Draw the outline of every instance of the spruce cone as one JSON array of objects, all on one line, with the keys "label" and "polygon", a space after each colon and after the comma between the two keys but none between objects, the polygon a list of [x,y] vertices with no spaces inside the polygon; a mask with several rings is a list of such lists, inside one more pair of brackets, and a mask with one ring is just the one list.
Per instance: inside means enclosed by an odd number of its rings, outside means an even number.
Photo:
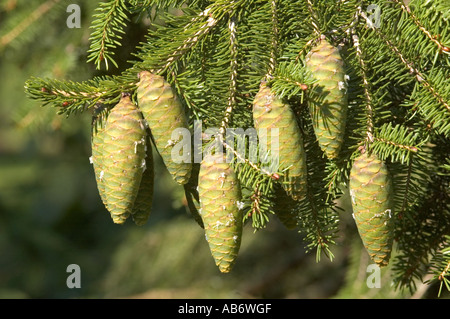
[{"label": "spruce cone", "polygon": [[142,115],[128,95],[123,95],[120,101],[111,111],[107,119],[104,130],[102,148],[102,178],[106,202],[106,206],[110,213],[114,223],[122,224],[131,214],[140,185],[145,164],[145,138],[146,134],[142,117]]},{"label": "spruce cone", "polygon": [[[294,113],[289,105],[283,103],[281,99],[277,97],[265,83],[262,83],[259,92],[256,94],[253,105],[253,113],[254,125],[260,135],[260,129],[267,129],[268,150],[270,150],[272,158],[278,156],[280,168],[283,169],[289,168],[285,171],[285,175],[280,180],[285,191],[295,200],[299,200],[306,193],[306,178],[307,174],[306,167],[306,156],[303,144],[303,138]],[[272,147],[270,142],[271,130],[277,128],[279,131],[279,148]]]},{"label": "spruce cone", "polygon": [[361,238],[365,247],[373,261],[380,266],[387,266],[391,253],[393,240],[392,227],[393,208],[391,200],[392,194],[392,188],[390,178],[385,164],[373,154],[364,153],[354,160],[350,176],[350,192],[353,210],[353,215]]},{"label": "spruce cone", "polygon": [[243,218],[239,205],[241,194],[240,184],[234,171],[225,160],[225,156],[221,155],[208,155],[202,161],[199,174],[199,185],[200,213],[202,217],[205,231],[205,235],[210,247],[211,253],[219,270],[223,273],[227,273],[231,271],[237,257],[241,242]]},{"label": "spruce cone", "polygon": [[178,98],[173,91],[170,85],[161,76],[152,74],[147,71],[142,71],[139,75],[140,81],[138,85],[137,94],[138,104],[151,131],[155,145],[165,164],[168,170],[178,184],[186,184],[190,176],[192,167],[191,160],[191,154],[188,155],[188,162],[177,162],[173,160],[172,155],[173,146],[179,142],[179,140],[172,140],[171,137],[175,129],[185,128],[189,129],[187,117]]},{"label": "spruce cone", "polygon": [[318,81],[314,90],[311,92],[309,100],[309,107],[314,129],[319,145],[328,158],[333,159],[337,157],[340,151],[343,142],[346,123],[347,111],[348,107],[344,63],[337,48],[333,47],[327,40],[322,39],[319,45],[312,49],[312,51],[307,55],[306,62],[307,67]]}]

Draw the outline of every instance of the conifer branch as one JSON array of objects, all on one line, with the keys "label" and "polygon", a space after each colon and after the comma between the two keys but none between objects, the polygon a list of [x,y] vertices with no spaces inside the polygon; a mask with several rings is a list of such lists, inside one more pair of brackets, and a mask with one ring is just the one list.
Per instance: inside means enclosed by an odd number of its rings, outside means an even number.
[{"label": "conifer branch", "polygon": [[317,249],[316,254],[316,259],[317,263],[320,260],[321,252],[324,252],[332,261],[333,255],[329,249],[329,245],[334,242],[324,231],[323,227],[319,221],[322,219],[321,215],[326,214],[326,210],[321,210],[316,206],[315,201],[314,195],[308,189],[307,194],[307,199],[310,203],[310,207],[312,214],[312,225],[314,232],[308,234],[311,239],[310,248],[314,247]]},{"label": "conifer branch", "polygon": [[[390,123],[386,123],[376,130],[374,136],[373,145],[370,147],[384,160],[390,157],[392,161],[399,161],[402,163],[408,163],[413,152],[414,153],[418,153],[422,145],[427,142],[427,139],[418,143],[419,133],[412,130],[399,124],[394,126]],[[394,146],[392,147],[386,147],[388,146]]]},{"label": "conifer branch", "polygon": [[113,58],[114,52],[110,52],[108,51],[122,45],[118,40],[122,39],[120,35],[125,33],[123,29],[126,25],[125,21],[129,19],[125,13],[126,9],[125,0],[111,0],[108,2],[100,2],[100,5],[97,9],[98,13],[93,16],[97,18],[93,23],[91,27],[94,30],[89,39],[91,43],[87,62],[93,61],[99,70],[103,61],[107,70],[109,66],[108,61],[112,62],[117,68],[117,64]]},{"label": "conifer branch", "polygon": [[[442,104],[450,113],[450,106],[449,102],[445,100],[445,99],[427,80],[427,78],[420,70],[415,67],[413,62],[409,61],[395,44],[389,39],[388,39],[386,35],[377,28],[372,28],[377,35],[381,38],[396,55],[401,61],[408,70],[410,74],[414,76],[418,83],[419,83],[429,92],[433,95],[439,104]],[[360,12],[360,15],[369,22],[370,20],[365,14],[364,12]]]},{"label": "conifer branch", "polygon": [[425,75],[417,69],[415,68],[413,63],[407,60],[397,47],[389,40],[383,35],[379,31],[379,33],[383,38],[388,45],[395,53],[409,70],[410,74],[414,75],[417,81],[423,85],[436,99],[440,104],[444,105],[446,109],[450,112],[450,105],[445,100],[426,79]]},{"label": "conifer branch", "polygon": [[395,141],[385,139],[378,137],[374,137],[374,141],[380,142],[385,144],[394,146],[401,149],[416,153],[418,150],[418,148],[416,146],[406,145],[394,142]]},{"label": "conifer branch", "polygon": [[[228,102],[220,127],[218,136],[219,140],[223,145],[227,151],[232,152],[235,157],[242,163],[242,162],[248,165],[256,171],[264,174],[269,177],[273,178],[273,173],[270,172],[252,162],[243,155],[238,153],[232,145],[229,145],[225,139],[225,133],[230,121],[230,118],[236,105],[237,84],[238,68],[238,46],[236,36],[236,18],[233,14],[229,19],[228,27],[229,31],[230,55],[230,84]],[[232,0],[231,5],[234,4]]]},{"label": "conifer branch", "polygon": [[[448,291],[450,291],[450,281],[448,278],[450,275],[450,261],[449,259],[446,265],[442,271],[438,274],[438,279],[440,282],[440,287],[438,297],[440,297],[442,289],[442,285],[443,287],[444,283]],[[448,255],[448,250],[447,253]]]},{"label": "conifer branch", "polygon": [[238,63],[237,58],[238,50],[236,36],[236,18],[232,15],[229,20],[228,26],[230,34],[230,53],[231,57],[230,68],[231,69],[230,76],[230,87],[229,91],[228,104],[224,114],[218,136],[219,140],[223,145],[227,151],[232,152],[235,157],[240,161],[245,163],[249,165],[258,172],[262,172],[270,176],[273,175],[272,174],[253,163],[242,155],[237,152],[233,146],[228,144],[225,139],[225,133],[229,123],[233,110],[236,105],[237,81]]},{"label": "conifer branch", "polygon": [[278,97],[288,99],[294,96],[300,95],[301,102],[303,102],[303,98],[304,92],[310,88],[315,82],[312,76],[308,73],[307,69],[303,67],[300,63],[294,62],[281,62],[278,66],[274,75],[267,83],[270,84],[273,91]]},{"label": "conifer branch", "polygon": [[278,42],[279,30],[277,12],[277,4],[276,0],[272,0],[271,3],[271,10],[272,24],[271,45],[269,68],[268,75],[272,75],[275,71],[277,63],[278,51]]},{"label": "conifer branch", "polygon": [[[202,21],[200,26],[195,33],[184,40],[183,43],[170,54],[169,54],[168,58],[164,64],[156,70],[151,71],[157,74],[162,73],[181,57],[185,54],[197,44],[205,35],[209,33],[212,28],[218,23],[218,19],[214,18],[211,12],[211,7],[208,8],[199,13],[197,17],[193,18],[189,24],[184,27],[184,30],[187,30],[191,28],[195,25]],[[206,16],[208,17],[206,21],[204,21]]]},{"label": "conifer branch", "polygon": [[[445,236],[449,234],[450,229],[449,216],[450,212],[449,197],[446,191],[448,187],[448,178],[434,174],[433,162],[431,149],[427,146],[422,149],[420,153],[414,155],[407,168],[407,175],[406,185],[402,185],[403,175],[397,166],[395,170],[395,184],[397,204],[396,236],[399,252],[394,265],[395,281],[398,287],[408,287],[414,291],[414,279],[420,279],[433,263],[431,258],[445,242]],[[430,188],[435,191],[430,193]]]},{"label": "conifer branch", "polygon": [[197,5],[198,0],[197,1],[181,0],[128,0],[128,1],[132,7],[136,10],[143,11],[150,8],[155,9],[155,11],[157,11],[161,9],[176,8],[184,5],[185,4],[190,4],[188,5],[193,6]]},{"label": "conifer branch", "polygon": [[[256,158],[255,154],[248,154],[248,158],[243,154],[239,153],[233,146],[229,144],[223,136],[219,137],[219,139],[227,151],[232,153],[233,155],[234,162],[239,163],[238,167],[247,167],[251,168],[254,174],[262,174],[263,177],[269,180],[276,180],[279,178],[279,174],[275,172],[275,173],[268,170],[263,167],[258,165],[250,160],[251,159]],[[241,136],[235,136],[239,139],[240,138],[245,139]],[[241,141],[237,141],[238,144],[243,142]],[[255,149],[254,152],[258,152]],[[249,148],[251,152],[251,147],[250,147]],[[265,182],[267,185],[267,180]]]},{"label": "conifer branch", "polygon": [[[220,21],[228,14],[232,14],[242,6],[246,5],[249,0],[241,0],[228,2],[220,0],[222,1],[216,1],[191,19],[182,29],[186,36],[182,42],[171,51],[165,55],[165,61],[160,65],[149,65],[145,58],[140,67],[144,69],[150,69],[152,73],[161,74],[163,73],[175,63],[189,52],[209,34]],[[153,58],[154,52],[148,52],[149,58]],[[168,45],[172,44],[173,39],[171,39],[164,44]],[[177,44],[178,40],[173,43]]]},{"label": "conifer branch", "polygon": [[306,50],[308,50],[313,43],[317,41],[318,38],[320,38],[320,35],[318,34],[316,34],[316,36],[310,39],[298,53],[295,60],[297,63],[301,57],[305,54]]},{"label": "conifer branch", "polygon": [[437,45],[438,49],[439,52],[443,52],[449,54],[450,52],[449,48],[444,45],[439,41],[437,36],[430,33],[413,13],[409,7],[403,1],[397,0],[393,0],[395,3],[401,7],[402,11],[408,14],[414,23],[419,29],[421,31],[434,43]]},{"label": "conifer branch", "polygon": [[120,82],[117,78],[106,77],[102,78],[98,77],[91,80],[78,83],[70,81],[47,80],[36,78],[30,78],[25,85],[26,94],[31,98],[42,101],[45,104],[52,103],[54,107],[60,107],[58,114],[64,114],[68,115],[94,107],[97,103],[110,104],[117,102],[122,92],[130,92],[135,88],[135,83]]},{"label": "conifer branch", "polygon": [[269,221],[269,218],[267,212],[269,211],[273,213],[270,207],[270,203],[264,195],[261,190],[261,184],[258,184],[253,190],[250,196],[250,206],[246,213],[243,217],[244,222],[250,218],[252,219],[252,226],[256,231],[265,227]]},{"label": "conifer branch", "polygon": [[[442,245],[450,229],[448,202],[448,138],[450,113],[448,84],[449,72],[445,54],[433,57],[434,49],[446,52],[446,38],[438,38],[438,34],[448,34],[447,25],[430,28],[441,13],[428,20],[428,13],[422,10],[412,11],[399,0],[379,2],[388,18],[380,28],[368,28],[364,20],[370,21],[361,8],[365,2],[354,0],[325,1],[321,0],[294,1],[204,0],[107,0],[108,7],[100,5],[91,38],[90,59],[97,57],[96,64],[112,62],[110,49],[120,46],[119,39],[124,33],[127,14],[147,13],[152,24],[148,29],[147,39],[135,55],[139,60],[120,75],[94,78],[83,82],[31,79],[26,84],[26,92],[30,97],[59,108],[59,113],[68,114],[101,106],[105,112],[117,102],[122,92],[136,93],[137,73],[144,69],[163,76],[174,86],[181,101],[193,114],[188,120],[200,119],[207,129],[219,127],[215,136],[202,139],[207,142],[195,146],[208,148],[214,144],[234,157],[230,164],[236,172],[243,191],[243,202],[238,202],[238,207],[244,207],[244,221],[250,219],[255,230],[265,226],[283,196],[276,193],[282,171],[275,171],[267,163],[268,155],[263,159],[255,157],[262,150],[249,147],[254,136],[240,136],[237,144],[227,138],[233,125],[247,129],[254,129],[251,105],[261,80],[265,77],[274,94],[289,101],[296,113],[303,138],[307,160],[306,193],[299,201],[289,202],[288,212],[293,214],[300,233],[304,234],[307,250],[316,249],[318,260],[323,252],[332,259],[331,247],[338,233],[339,208],[336,202],[348,181],[354,150],[362,145],[385,161],[393,178],[395,238],[399,248],[399,258],[394,267],[398,284],[407,285],[430,268],[430,258]],[[302,56],[320,37],[324,36],[339,46],[342,59],[349,63],[345,71],[348,82],[348,111],[344,142],[339,155],[333,162],[323,156],[308,110],[303,102],[304,93],[316,83],[301,61]],[[195,190],[199,172],[192,174],[190,182],[185,188],[194,217],[201,222],[201,216],[195,213],[198,198]],[[435,279],[448,284],[449,262],[435,259]],[[170,14],[169,8],[182,9],[183,15]],[[401,17],[403,21],[398,21],[390,17]],[[439,145],[431,149],[427,143]],[[245,151],[238,147],[244,143]],[[94,37],[100,41],[95,46]]]},{"label": "conifer branch", "polygon": [[312,3],[311,0],[307,0],[307,6],[310,16],[310,22],[313,27],[315,34],[316,32],[317,37],[319,37],[322,33],[318,25],[318,17],[315,11]]},{"label": "conifer branch", "polygon": [[354,29],[352,31],[352,36],[353,44],[356,50],[356,54],[360,67],[364,90],[364,93],[366,101],[366,119],[367,123],[366,136],[366,144],[369,145],[373,142],[374,138],[373,139],[374,129],[374,107],[372,99],[370,86],[366,72],[367,68],[360,45],[359,37]]},{"label": "conifer branch", "polygon": [[333,178],[339,179],[339,174],[332,169],[338,167],[334,164],[331,164],[331,173],[330,167],[327,162],[316,160],[321,158],[322,152],[318,145],[310,140],[314,135],[314,131],[310,123],[305,129],[305,146],[306,156],[309,160],[308,165],[307,184],[306,193],[303,199],[299,201],[295,209],[299,218],[298,220],[299,232],[304,233],[308,251],[316,248],[316,261],[319,261],[322,253],[332,261],[334,257],[330,247],[335,244],[335,239],[338,216],[336,210],[335,199],[340,195],[336,193],[335,185],[332,185]]},{"label": "conifer branch", "polygon": [[411,187],[411,181],[412,165],[412,161],[410,161],[410,162],[408,165],[406,179],[406,183],[403,198],[401,208],[397,215],[399,219],[403,218],[403,216],[407,207],[408,203],[410,187]]},{"label": "conifer branch", "polygon": [[238,50],[236,40],[236,20],[234,16],[230,17],[228,26],[230,34],[230,56],[231,60],[230,65],[230,86],[229,91],[228,104],[224,114],[219,132],[221,141],[224,142],[224,137],[226,128],[228,127],[233,110],[236,105],[237,81],[237,77],[238,65],[237,56]]}]

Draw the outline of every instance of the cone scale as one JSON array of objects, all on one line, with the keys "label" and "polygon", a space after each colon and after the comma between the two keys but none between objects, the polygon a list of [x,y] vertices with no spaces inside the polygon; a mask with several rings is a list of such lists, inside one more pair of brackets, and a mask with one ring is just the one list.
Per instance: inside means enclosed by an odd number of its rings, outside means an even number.
[{"label": "cone scale", "polygon": [[137,89],[137,98],[139,106],[150,129],[156,148],[161,156],[169,172],[177,183],[182,184],[186,184],[189,180],[192,168],[190,153],[186,161],[173,160],[172,149],[179,141],[180,137],[178,135],[176,140],[172,140],[172,135],[176,129],[189,129],[187,117],[179,100],[172,89],[170,85],[163,77],[151,73],[147,71],[142,71],[139,75],[139,81]]},{"label": "cone scale", "polygon": [[350,192],[354,218],[361,238],[364,245],[372,260],[380,266],[386,266],[389,261],[391,253],[393,241],[393,233],[392,226],[393,220],[392,191],[392,187],[388,171],[385,164],[374,154],[363,153],[354,160],[350,175]]},{"label": "cone scale", "polygon": [[344,137],[348,105],[346,88],[347,84],[344,67],[344,63],[337,48],[331,45],[326,39],[322,38],[319,44],[310,51],[306,58],[306,66],[312,73],[317,82],[309,97],[309,109],[316,137],[320,147],[328,158],[333,159],[337,157],[341,149]]},{"label": "cone scale", "polygon": [[[304,195],[306,191],[306,178],[307,174],[306,167],[306,156],[303,144],[303,138],[294,113],[289,105],[285,103],[273,93],[269,87],[263,82],[258,93],[256,95],[253,104],[253,118],[255,127],[261,139],[261,132],[267,132],[268,139],[267,148],[271,153],[271,158],[278,158],[278,161],[280,169],[287,169],[284,174],[280,179],[280,181],[285,191],[295,200],[300,200]],[[273,129],[278,129],[278,146],[273,146],[269,138]]]},{"label": "cone scale", "polygon": [[198,187],[200,204],[200,213],[204,224],[205,236],[216,264],[222,273],[229,273],[235,263],[240,247],[242,234],[242,212],[239,207],[239,201],[241,198],[241,191],[239,181],[235,173],[228,163],[226,163],[224,155],[206,155],[200,166]]}]

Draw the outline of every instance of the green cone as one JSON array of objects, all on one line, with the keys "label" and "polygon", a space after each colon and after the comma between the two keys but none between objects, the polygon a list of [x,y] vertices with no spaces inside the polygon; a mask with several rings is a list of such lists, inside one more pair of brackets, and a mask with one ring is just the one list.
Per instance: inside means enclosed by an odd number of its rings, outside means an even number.
[{"label": "green cone", "polygon": [[354,160],[350,175],[350,192],[353,210],[353,215],[361,238],[365,247],[373,261],[380,266],[387,266],[391,254],[393,239],[392,224],[393,220],[392,187],[389,174],[385,165],[382,161],[377,158],[375,154],[368,155],[364,153]]},{"label": "green cone", "polygon": [[178,159],[174,160],[172,156],[172,149],[182,138],[177,136],[177,140],[172,140],[172,133],[177,129],[189,129],[187,117],[180,102],[169,84],[161,76],[152,74],[147,71],[142,71],[139,75],[140,80],[137,90],[137,96],[138,104],[150,129],[157,149],[174,180],[180,184],[186,184],[190,176],[192,167],[191,162],[191,154],[186,154],[186,158],[180,162]]},{"label": "green cone", "polygon": [[243,213],[239,206],[241,198],[241,193],[240,184],[234,171],[225,161],[225,157],[221,155],[207,155],[203,160],[200,167],[199,176],[199,183],[198,187],[200,204],[200,213],[204,224],[205,234],[207,240],[213,257],[217,266],[222,273],[227,273],[231,271],[237,257],[241,242]]},{"label": "green cone", "polygon": [[131,214],[140,185],[145,164],[145,141],[146,134],[142,116],[138,108],[133,103],[128,95],[123,95],[120,101],[111,111],[107,119],[104,131],[102,152],[103,180],[106,204],[114,223],[122,224]]},{"label": "green cone", "polygon": [[306,66],[310,70],[317,81],[315,89],[311,93],[309,97],[309,108],[315,133],[321,148],[328,158],[332,159],[337,157],[340,151],[343,142],[345,130],[348,105],[347,98],[347,92],[344,63],[337,48],[333,46],[326,40],[322,39],[320,43],[314,48],[309,53],[306,58]]},{"label": "green cone", "polygon": [[153,200],[154,184],[154,167],[152,149],[151,143],[149,138],[149,134],[147,134],[146,141],[146,150],[145,165],[144,170],[136,199],[133,207],[132,214],[132,218],[136,225],[141,226],[145,224],[148,220],[151,212]]},{"label": "green cone", "polygon": [[[295,200],[299,200],[304,196],[306,189],[306,178],[307,174],[306,167],[306,156],[303,144],[303,138],[294,113],[291,108],[275,95],[265,83],[262,83],[259,91],[256,95],[253,104],[253,113],[254,125],[260,139],[262,132],[267,131],[268,150],[270,150],[272,158],[276,158],[278,155],[279,166],[282,170],[288,168],[280,180],[285,191]],[[278,147],[271,147],[271,130],[278,129]]]}]

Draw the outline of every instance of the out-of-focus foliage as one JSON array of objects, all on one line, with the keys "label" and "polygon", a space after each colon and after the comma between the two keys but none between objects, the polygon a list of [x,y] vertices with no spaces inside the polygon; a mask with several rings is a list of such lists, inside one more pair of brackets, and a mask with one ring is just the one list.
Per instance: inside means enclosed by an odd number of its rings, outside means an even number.
[{"label": "out-of-focus foliage", "polygon": [[[304,244],[298,232],[286,230],[275,218],[264,231],[253,233],[252,227],[245,227],[240,257],[232,273],[224,275],[219,273],[212,260],[203,232],[187,211],[182,188],[174,183],[163,168],[159,157],[155,155],[157,167],[153,211],[147,226],[138,227],[133,224],[114,225],[102,204],[96,188],[93,169],[89,162],[90,150],[90,115],[85,113],[67,118],[57,115],[54,108],[41,108],[38,103],[25,97],[23,85],[31,76],[61,79],[83,80],[99,74],[94,65],[86,63],[89,46],[89,27],[97,1],[80,0],[71,2],[81,7],[81,28],[69,29],[66,24],[66,2],[54,0],[0,0],[0,298],[108,298],[112,297],[157,298],[400,298],[409,297],[408,293],[395,292],[388,282],[383,282],[381,289],[367,287],[367,257],[357,237],[341,236],[346,239],[337,244],[333,262],[326,260],[316,263],[314,255],[305,255]],[[134,37],[125,39],[115,58],[120,69],[125,67],[131,53],[147,31],[138,24],[131,26]],[[70,289],[65,285],[68,274],[65,270],[69,264],[78,264],[81,269],[81,289]],[[342,206],[348,208],[342,214],[342,234],[357,234],[352,222],[347,198]],[[425,291],[415,296],[436,297],[436,293]],[[444,292],[442,298],[449,295]]]}]

